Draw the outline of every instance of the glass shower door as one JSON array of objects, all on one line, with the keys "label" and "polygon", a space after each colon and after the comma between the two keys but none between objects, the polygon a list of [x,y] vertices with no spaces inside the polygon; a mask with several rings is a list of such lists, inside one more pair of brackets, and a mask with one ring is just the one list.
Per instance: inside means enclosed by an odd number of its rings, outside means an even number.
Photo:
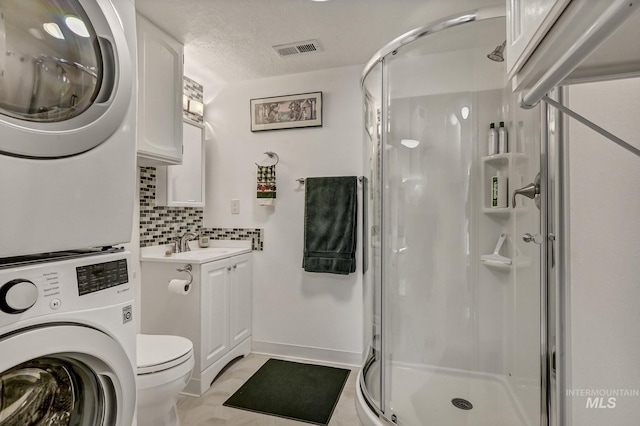
[{"label": "glass shower door", "polygon": [[[453,426],[539,426],[541,405],[540,369],[541,249],[543,245],[540,211],[532,200],[517,196],[517,207],[513,207],[513,191],[532,183],[540,170],[540,109],[521,111],[505,81],[503,65],[488,60],[486,56],[504,37],[504,19],[469,23],[425,37],[399,49],[393,56],[385,58],[382,74],[383,99],[381,276],[382,360],[380,403],[386,416],[400,425],[446,424]],[[499,154],[488,153],[486,135],[490,122],[504,121],[510,137],[508,150]],[[497,176],[505,176],[508,187],[499,206],[492,206],[492,179]],[[502,234],[506,240],[498,251],[503,260],[490,259]]]},{"label": "glass shower door", "polygon": [[383,108],[382,87],[383,61],[372,69],[363,84],[364,102],[364,152],[363,158],[368,159],[370,175],[364,181],[363,203],[366,208],[364,213],[365,221],[363,228],[363,238],[364,260],[363,264],[364,334],[365,350],[362,377],[364,381],[363,391],[368,393],[367,399],[384,413],[382,376],[383,372],[382,365],[383,334],[382,329],[382,256],[381,248],[382,236],[381,232],[382,216],[382,149],[383,139],[382,112]]},{"label": "glass shower door", "polygon": [[[510,233],[514,247],[514,259],[510,284],[509,295],[512,305],[507,311],[509,327],[508,331],[509,341],[507,364],[507,377],[526,422],[535,426],[541,424],[541,406],[546,396],[540,392],[547,391],[541,387],[541,362],[544,358],[541,353],[542,343],[541,329],[547,322],[542,322],[541,311],[544,296],[541,291],[544,285],[546,265],[543,261],[543,253],[547,244],[545,226],[542,215],[546,207],[543,198],[547,190],[545,182],[546,170],[546,152],[542,149],[540,108],[525,110],[519,108],[514,98],[511,105],[513,112],[513,163],[510,170],[509,191],[509,205],[512,211],[511,216]],[[537,182],[541,186],[537,192],[543,192],[531,199],[524,195],[520,195],[519,190]]]},{"label": "glass shower door", "polygon": [[[451,426],[547,426],[550,409],[547,391],[553,371],[548,368],[548,339],[554,339],[553,322],[554,288],[547,292],[548,267],[553,260],[547,223],[548,156],[541,130],[547,124],[540,107],[522,111],[508,83],[504,64],[487,56],[504,40],[505,19],[501,16],[470,20],[470,13],[424,31],[410,33],[406,43],[396,43],[373,65],[363,80],[365,129],[365,157],[370,163],[367,224],[364,229],[366,255],[364,284],[365,306],[365,351],[361,386],[370,407],[384,423],[410,426],[445,424]],[[507,148],[497,153],[488,151],[487,134],[491,122],[497,127],[502,120],[509,135]],[[536,175],[540,175],[540,209],[536,204]],[[513,193],[531,186],[528,197]],[[494,189],[494,179],[502,187]]]}]

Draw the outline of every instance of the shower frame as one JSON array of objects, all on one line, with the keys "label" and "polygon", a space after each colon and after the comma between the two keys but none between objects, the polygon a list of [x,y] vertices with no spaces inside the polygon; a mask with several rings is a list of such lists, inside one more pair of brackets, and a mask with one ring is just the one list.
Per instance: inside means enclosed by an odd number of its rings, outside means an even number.
[{"label": "shower frame", "polygon": [[[564,155],[562,113],[543,102],[541,110],[540,183],[541,200],[540,233],[544,237],[540,247],[540,411],[540,426],[559,426],[564,416],[564,399],[560,390],[564,388],[564,359],[563,355],[564,342],[563,327],[565,294],[560,278],[564,276],[562,257],[557,255],[564,250],[560,225],[564,212],[563,193]],[[385,72],[386,58],[396,55],[402,47],[432,34],[462,25],[487,19],[505,17],[504,7],[487,7],[449,16],[413,30],[393,40],[373,55],[365,67],[361,77],[361,88],[364,95],[366,78],[376,66],[381,65],[382,101],[378,124],[384,129],[389,112],[388,76]],[[365,358],[358,382],[358,393],[376,418],[384,424],[395,425],[395,419],[385,415],[385,350],[377,351],[372,348]],[[368,370],[377,360],[380,364],[380,407],[367,389],[366,377]],[[380,335],[380,345],[384,349],[387,336],[384,330],[385,304],[385,262],[381,259],[381,305],[380,310],[382,331]],[[551,98],[562,103],[562,89],[553,90]],[[380,134],[379,146],[385,147],[387,132],[383,130]],[[380,149],[380,163],[384,164],[385,149]],[[384,206],[384,192],[380,192],[380,207]],[[381,240],[385,238],[385,233],[379,230]],[[380,171],[384,177],[384,167]]]}]

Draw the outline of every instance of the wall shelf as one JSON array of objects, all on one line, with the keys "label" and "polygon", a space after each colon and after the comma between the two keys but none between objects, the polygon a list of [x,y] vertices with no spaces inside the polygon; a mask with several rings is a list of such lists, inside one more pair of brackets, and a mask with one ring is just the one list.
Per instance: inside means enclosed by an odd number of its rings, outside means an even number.
[{"label": "wall shelf", "polygon": [[513,265],[504,263],[481,260],[481,263],[487,267],[491,269],[492,269],[503,272],[507,272],[511,271]]},{"label": "wall shelf", "polygon": [[508,272],[512,270],[514,266],[517,268],[522,268],[526,267],[531,266],[532,263],[530,258],[525,256],[519,258],[514,262],[507,264],[498,262],[486,261],[481,259],[481,263],[488,268],[491,269],[503,272]]},{"label": "wall shelf", "polygon": [[512,209],[509,207],[501,208],[483,207],[482,211],[487,214],[494,215],[508,215],[511,213]]},{"label": "wall shelf", "polygon": [[[529,160],[527,154],[521,153],[504,153],[481,157],[481,166],[482,208],[483,213],[500,217],[508,218],[513,211],[515,213],[522,209],[512,209],[510,206],[511,202],[510,198],[513,188],[518,188],[520,184],[517,171],[522,166]],[[499,173],[507,178],[507,207],[501,207],[495,208],[491,207],[491,177],[498,175]]]}]

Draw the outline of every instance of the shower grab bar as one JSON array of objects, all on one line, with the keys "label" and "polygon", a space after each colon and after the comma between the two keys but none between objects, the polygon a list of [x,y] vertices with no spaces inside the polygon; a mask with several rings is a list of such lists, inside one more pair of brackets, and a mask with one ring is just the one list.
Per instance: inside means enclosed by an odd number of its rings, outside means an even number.
[{"label": "shower grab bar", "polygon": [[532,88],[525,93],[520,93],[519,103],[522,108],[529,109],[537,105],[543,97],[566,78],[573,71],[626,21],[638,11],[639,3],[627,0],[615,0],[604,12],[598,20],[582,34],[566,53],[540,78]]},{"label": "shower grab bar", "polygon": [[[296,180],[300,185],[304,185],[306,180],[306,178],[297,178]],[[363,181],[364,177],[365,176],[358,176],[357,178],[360,183]]]}]

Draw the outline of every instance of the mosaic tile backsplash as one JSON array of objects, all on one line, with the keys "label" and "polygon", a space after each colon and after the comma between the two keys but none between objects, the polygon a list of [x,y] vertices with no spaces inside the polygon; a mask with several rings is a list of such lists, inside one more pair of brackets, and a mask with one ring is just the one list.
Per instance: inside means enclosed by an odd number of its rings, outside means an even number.
[{"label": "mosaic tile backsplash", "polygon": [[203,209],[191,207],[171,207],[155,205],[156,169],[152,167],[140,167],[140,180],[139,184],[140,198],[140,246],[143,247],[155,245],[166,244],[187,232],[191,232],[200,235],[207,235],[214,240],[252,240],[252,250],[263,251],[264,230],[259,228],[203,228]]},{"label": "mosaic tile backsplash", "polygon": [[[140,199],[140,246],[143,247],[155,245],[166,244],[187,232],[191,232],[200,235],[209,235],[212,240],[251,240],[253,250],[263,250],[264,230],[256,228],[203,228],[203,209],[191,207],[171,207],[155,205],[156,171],[155,167],[141,167],[139,187]],[[185,76],[183,80],[183,92],[188,99],[203,102],[203,86],[195,81]],[[183,110],[183,118],[202,123],[203,117]]]}]

